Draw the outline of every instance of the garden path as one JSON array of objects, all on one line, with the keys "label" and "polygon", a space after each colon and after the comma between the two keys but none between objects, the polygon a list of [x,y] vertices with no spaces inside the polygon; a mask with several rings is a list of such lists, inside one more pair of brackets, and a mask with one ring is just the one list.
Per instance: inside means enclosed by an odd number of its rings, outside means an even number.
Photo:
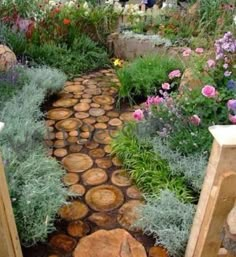
[{"label": "garden path", "polygon": [[[112,237],[103,230],[112,230],[115,234],[113,242],[118,234],[118,245],[114,246],[111,251],[116,257],[124,254],[115,255],[118,246],[120,252],[125,238],[130,242],[130,233],[135,239],[128,248],[129,254],[124,256],[135,257],[146,257],[143,245],[148,252],[154,241],[141,232],[131,227],[136,218],[135,208],[142,203],[142,196],[127,175],[126,171],[122,169],[122,164],[116,157],[112,155],[110,143],[117,130],[122,128],[125,122],[132,120],[132,109],[126,108],[116,109],[115,105],[117,89],[120,83],[112,69],[97,71],[70,81],[66,82],[64,89],[60,92],[47,113],[48,138],[46,142],[49,147],[49,154],[57,158],[68,172],[63,178],[63,183],[67,186],[70,193],[75,194],[69,198],[70,204],[62,207],[59,211],[59,220],[56,225],[58,230],[49,236],[47,247],[47,256],[54,257],[67,257],[71,256],[78,257],[108,257],[113,255],[107,252],[108,247],[92,247],[100,238]],[[156,255],[152,248],[150,256],[167,256],[159,254],[164,250],[160,248]],[[99,230],[98,238],[91,237],[87,236]],[[82,248],[81,238],[86,239],[83,242],[86,252]],[[131,248],[140,249],[138,254]],[[118,228],[125,230],[113,230]]]}]

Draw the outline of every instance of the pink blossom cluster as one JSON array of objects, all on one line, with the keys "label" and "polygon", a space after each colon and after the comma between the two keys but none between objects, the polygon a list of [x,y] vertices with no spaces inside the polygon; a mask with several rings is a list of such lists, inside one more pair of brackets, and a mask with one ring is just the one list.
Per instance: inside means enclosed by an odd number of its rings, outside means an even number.
[{"label": "pink blossom cluster", "polygon": [[148,96],[148,97],[145,103],[146,107],[150,107],[152,105],[157,105],[163,102],[164,99],[162,97],[156,96]]},{"label": "pink blossom cluster", "polygon": [[180,78],[181,76],[182,75],[180,70],[174,70],[170,72],[168,76],[169,78],[169,79],[173,80],[175,78]]},{"label": "pink blossom cluster", "polygon": [[202,89],[201,91],[202,95],[203,95],[208,98],[215,98],[217,96],[217,92],[214,86],[210,85],[205,85]]}]

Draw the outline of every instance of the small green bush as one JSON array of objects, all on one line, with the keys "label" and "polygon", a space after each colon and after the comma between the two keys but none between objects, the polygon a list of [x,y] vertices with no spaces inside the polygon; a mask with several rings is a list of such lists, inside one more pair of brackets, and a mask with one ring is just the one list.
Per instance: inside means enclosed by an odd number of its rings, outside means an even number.
[{"label": "small green bush", "polygon": [[142,228],[144,232],[155,237],[156,239],[156,244],[160,244],[165,246],[167,248],[170,255],[176,257],[180,257],[184,256],[185,249],[188,239],[195,211],[195,206],[191,204],[181,202],[171,191],[165,190],[160,193],[159,197],[148,197],[146,200],[146,204],[139,208],[138,212],[139,214],[139,219],[135,225],[140,228]]},{"label": "small green bush", "polygon": [[51,232],[54,228],[54,221],[59,207],[66,201],[67,193],[61,182],[61,178],[64,173],[60,166],[55,159],[47,158],[47,152],[44,146],[43,140],[46,130],[43,119],[43,114],[39,109],[47,93],[56,91],[64,85],[66,78],[64,74],[56,70],[45,68],[39,68],[37,69],[29,69],[25,71],[25,83],[21,90],[16,93],[9,101],[4,103],[4,107],[0,114],[0,120],[5,123],[5,127],[1,134],[0,141],[2,153],[9,185],[14,212],[19,233],[22,244],[26,246],[36,244],[37,242],[46,240],[48,232]]},{"label": "small green bush", "polygon": [[168,74],[173,70],[178,69],[183,70],[183,65],[179,59],[171,57],[165,54],[161,55],[146,56],[142,58],[138,58],[133,61],[117,71],[118,77],[121,83],[121,87],[119,89],[119,99],[128,98],[130,102],[134,101],[135,97],[144,97],[159,91],[161,84],[168,81]]}]

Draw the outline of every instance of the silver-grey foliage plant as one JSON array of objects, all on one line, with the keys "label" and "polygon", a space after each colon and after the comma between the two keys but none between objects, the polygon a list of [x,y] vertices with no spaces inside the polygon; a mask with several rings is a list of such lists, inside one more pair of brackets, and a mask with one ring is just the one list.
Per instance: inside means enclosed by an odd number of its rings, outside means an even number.
[{"label": "silver-grey foliage plant", "polygon": [[54,92],[58,90],[64,85],[66,78],[64,74],[56,70],[44,67],[40,68],[30,69],[25,70],[26,80],[25,85],[15,96],[5,103],[3,110],[0,113],[0,120],[5,123],[5,127],[1,134],[0,140],[1,148],[10,190],[16,221],[22,244],[27,246],[32,245],[39,241],[43,241],[47,238],[47,234],[54,229],[54,222],[58,209],[66,200],[67,194],[65,189],[61,182],[61,178],[64,173],[60,166],[55,159],[47,157],[47,152],[43,144],[43,138],[46,132],[45,126],[43,120],[43,113],[39,110],[45,98],[46,94]]},{"label": "silver-grey foliage plant", "polygon": [[171,256],[178,257],[183,257],[189,235],[192,224],[193,218],[195,211],[195,206],[191,204],[187,203],[186,204],[177,199],[175,195],[168,190],[163,190],[160,194],[158,198],[156,196],[152,197],[149,196],[146,200],[146,204],[141,207],[139,207],[138,212],[140,218],[135,225],[140,228],[142,228],[145,233],[154,236],[156,240],[156,244],[159,245],[160,244],[165,246]]}]

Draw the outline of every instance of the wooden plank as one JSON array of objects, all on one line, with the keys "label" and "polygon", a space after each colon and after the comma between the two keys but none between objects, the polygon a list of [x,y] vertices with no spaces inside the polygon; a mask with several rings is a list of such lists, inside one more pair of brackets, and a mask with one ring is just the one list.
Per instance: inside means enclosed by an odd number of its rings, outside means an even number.
[{"label": "wooden plank", "polygon": [[0,257],[23,257],[20,244],[16,226],[15,223],[14,216],[12,208],[6,179],[4,171],[4,169],[1,157],[0,158]]}]

